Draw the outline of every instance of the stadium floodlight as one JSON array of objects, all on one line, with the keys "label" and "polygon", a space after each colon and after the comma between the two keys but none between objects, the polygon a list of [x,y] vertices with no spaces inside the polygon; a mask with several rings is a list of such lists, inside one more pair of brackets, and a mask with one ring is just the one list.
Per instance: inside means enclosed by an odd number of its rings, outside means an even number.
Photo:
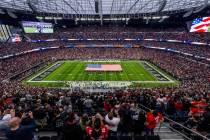
[{"label": "stadium floodlight", "polygon": [[146,19],[151,19],[153,17],[149,16],[144,16],[143,19],[148,20]]},{"label": "stadium floodlight", "polygon": [[168,16],[162,16],[160,20],[158,22],[160,23],[164,21],[166,19],[170,17]]},{"label": "stadium floodlight", "polygon": [[44,18],[40,16],[36,16],[36,19],[40,20],[38,19],[42,19]]},{"label": "stadium floodlight", "polygon": [[153,16],[152,19],[161,19],[161,17],[159,16]]},{"label": "stadium floodlight", "polygon": [[[126,21],[130,20],[130,18],[103,18],[104,21]],[[102,19],[97,18],[99,19],[95,18],[87,18],[89,19],[83,18],[77,18],[74,20],[81,21],[87,21],[85,20],[94,21],[99,21]]]},{"label": "stadium floodlight", "polygon": [[53,17],[53,19],[60,20],[62,20],[62,17]]},{"label": "stadium floodlight", "polygon": [[50,20],[54,19],[53,18],[53,17],[46,16],[45,19]]},{"label": "stadium floodlight", "polygon": [[131,18],[105,18],[102,20],[109,21],[127,21]]}]

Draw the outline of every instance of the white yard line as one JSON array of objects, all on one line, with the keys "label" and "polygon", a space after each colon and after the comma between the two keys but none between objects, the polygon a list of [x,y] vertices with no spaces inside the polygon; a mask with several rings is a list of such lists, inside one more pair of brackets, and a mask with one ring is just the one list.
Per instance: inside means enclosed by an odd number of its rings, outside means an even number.
[{"label": "white yard line", "polygon": [[103,60],[105,61],[101,60],[97,61],[98,60],[92,60],[90,61],[86,60],[82,62],[122,62],[118,60],[114,61],[116,60],[109,60],[111,61],[107,60]]},{"label": "white yard line", "polygon": [[55,63],[54,64],[43,71],[33,77],[29,80],[26,82],[34,82],[32,80],[41,75],[51,68],[58,63],[62,61],[59,61]]},{"label": "white yard line", "polygon": [[110,82],[123,83],[127,82],[125,83],[134,83],[132,82],[137,83],[174,83],[174,81],[28,81],[28,82],[33,83],[40,83],[38,82],[43,83],[48,83],[46,82],[53,83],[61,83],[70,82],[74,82],[81,83],[79,82],[84,83],[85,82],[85,83],[89,82],[92,83],[96,83],[103,82],[101,83],[105,82],[104,83]]},{"label": "white yard line", "polygon": [[173,80],[164,74],[156,68],[146,61],[143,61],[148,64],[146,65],[149,65],[151,67],[164,77],[170,81],[167,82],[174,82],[174,80]]},{"label": "white yard line", "polygon": [[[59,61],[55,63],[51,66],[46,69],[40,73],[36,75],[26,82],[31,83],[68,83],[66,82],[70,83],[75,84],[73,83],[81,84],[88,83],[95,84],[100,83],[105,84],[109,83],[114,84],[124,84],[141,83],[174,83],[176,82],[172,80],[156,68],[154,67],[146,61],[143,61],[148,65],[158,72],[159,73],[164,77],[170,81],[52,81],[47,80],[37,81],[33,81],[33,79],[41,75],[54,66],[58,63],[63,62],[61,61]],[[107,75],[107,74],[106,72],[105,75],[105,79]],[[127,73],[126,76],[127,77],[128,77]],[[66,62],[66,61],[62,61],[64,62]],[[93,62],[95,62],[94,60]],[[99,62],[98,60],[97,62]],[[110,60],[109,62],[111,62]],[[117,62],[116,60],[115,62]]]}]

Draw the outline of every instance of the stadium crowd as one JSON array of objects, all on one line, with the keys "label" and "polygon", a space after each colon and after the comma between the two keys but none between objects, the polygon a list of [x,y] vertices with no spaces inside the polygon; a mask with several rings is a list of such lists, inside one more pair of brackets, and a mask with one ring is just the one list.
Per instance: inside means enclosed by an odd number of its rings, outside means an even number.
[{"label": "stadium crowd", "polygon": [[[190,43],[195,42],[205,43],[209,44],[210,40],[208,39],[210,38],[208,33],[190,33],[180,30],[183,32],[178,32],[174,29],[158,30],[155,33],[153,29],[148,28],[146,29],[126,27],[120,27],[116,28],[110,27],[98,28],[94,26],[94,27],[85,28],[81,27],[72,28],[66,29],[58,29],[55,33],[51,34],[27,34],[25,35],[34,40],[43,40],[52,39],[48,42],[40,42],[32,43],[28,40],[30,42],[10,43],[4,43],[0,44],[0,57],[7,55],[11,55],[16,53],[20,53],[24,51],[32,50],[33,49],[59,46],[78,45],[87,45],[91,46],[91,44],[113,45],[118,46],[125,44],[130,45],[150,46],[157,47],[163,47],[173,49],[187,53],[198,55],[202,57],[210,57],[209,46],[201,45],[193,45]],[[178,43],[164,42],[166,40],[175,40],[182,41],[182,43]],[[154,39],[157,41],[150,41],[143,41],[143,39]],[[78,41],[68,40],[66,39],[75,39]],[[123,40],[125,39],[135,39],[133,40]],[[85,39],[94,39],[90,41]],[[58,39],[55,41],[51,40],[53,39]]]},{"label": "stadium crowd", "polygon": [[2,57],[8,55],[12,55],[26,51],[30,51],[31,50],[40,48],[55,47],[56,45],[63,46],[61,45],[66,45],[65,42],[41,42],[37,43],[23,42],[20,42],[16,43],[1,43],[0,46],[0,57]]},{"label": "stadium crowd", "polygon": [[139,44],[142,46],[149,46],[165,48],[174,50],[182,52],[187,53],[194,55],[198,55],[197,56],[210,58],[210,53],[209,48],[210,48],[209,46],[199,45],[188,44],[186,43],[187,44],[179,43],[163,42],[151,41],[143,41]]},{"label": "stadium crowd", "polygon": [[[186,44],[180,43],[163,42],[155,41],[90,41],[57,41],[50,42],[30,43],[21,43],[15,44],[17,43],[12,43],[8,46],[4,43],[0,49],[0,57],[4,57],[8,55],[12,55],[25,52],[27,51],[31,51],[31,50],[44,48],[65,46],[66,47],[95,47],[93,46],[99,47],[103,47],[107,46],[112,47],[138,47],[144,46],[157,47],[169,49],[182,52],[183,53],[192,54],[192,55],[201,57],[210,58],[210,55],[209,46],[199,45],[195,45],[184,43]],[[206,61],[207,64],[210,61]]]},{"label": "stadium crowd", "polygon": [[[7,78],[13,74],[21,71],[35,64],[37,64],[41,61],[49,60],[53,58],[60,59],[105,59],[109,58],[112,59],[144,59],[149,60],[157,64],[162,68],[171,73],[175,75],[182,80],[185,79],[195,78],[199,79],[204,78],[209,76],[208,67],[203,65],[201,66],[196,63],[189,60],[184,59],[180,56],[172,53],[168,53],[140,47],[141,48],[64,48],[48,50],[44,50],[37,52],[33,52],[28,54],[22,55],[7,59],[1,60],[1,66],[0,70],[1,76],[1,80]],[[170,66],[173,64],[180,64],[173,67]],[[203,72],[206,71],[206,73]]]},{"label": "stadium crowd", "polygon": [[83,40],[90,39],[101,39],[106,40],[117,39],[121,40],[126,39],[143,39],[172,40],[176,40],[192,42],[197,42],[208,43],[210,42],[209,38],[210,38],[208,33],[188,33],[190,32],[184,30],[178,31],[177,28],[172,29],[158,30],[155,31],[153,28],[149,28],[145,29],[129,27],[106,27],[100,28],[102,27],[96,28],[95,26],[91,26],[87,29],[82,27],[70,28],[60,29],[56,31],[52,34],[27,34],[25,35],[34,40],[58,39],[64,39],[68,38],[73,39],[79,39]]},{"label": "stadium crowd", "polygon": [[[36,127],[40,130],[49,128],[57,131],[60,139],[99,139],[104,140],[118,133],[127,135],[134,133],[137,135],[154,135],[154,130],[163,120],[163,114],[175,120],[180,121],[188,127],[197,131],[207,133],[210,129],[210,111],[209,104],[210,100],[209,91],[209,81],[210,75],[209,66],[202,64],[196,62],[179,55],[167,52],[139,47],[141,48],[63,48],[51,50],[45,50],[22,55],[3,60],[0,60],[0,81],[1,79],[0,88],[1,97],[0,104],[1,109],[0,116],[1,116],[0,127],[5,136],[12,140],[19,140],[24,136],[27,140],[31,140],[33,136],[33,131]],[[180,86],[168,88],[142,89],[137,89],[122,91],[121,90],[106,94],[98,93],[89,94],[82,91],[72,93],[69,90],[41,88],[26,86],[14,81],[9,82],[3,81],[15,73],[20,72],[32,66],[41,62],[57,60],[56,59],[122,59],[141,59],[150,61],[180,80]],[[152,109],[153,111],[144,112],[139,108],[140,104],[144,105]]]}]

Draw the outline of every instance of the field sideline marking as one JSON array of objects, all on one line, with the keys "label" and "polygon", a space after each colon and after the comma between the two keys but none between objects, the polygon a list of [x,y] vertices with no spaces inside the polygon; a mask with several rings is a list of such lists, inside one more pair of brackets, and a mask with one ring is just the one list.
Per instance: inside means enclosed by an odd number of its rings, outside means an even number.
[{"label": "field sideline marking", "polygon": [[143,62],[147,63],[147,65],[149,65],[151,67],[164,77],[170,81],[167,82],[176,82],[164,74],[156,68],[146,61]]},{"label": "field sideline marking", "polygon": [[[74,82],[82,82],[80,83],[89,82],[97,82],[95,83],[102,82],[120,82],[124,83],[126,82],[133,83],[131,82],[138,83],[175,83],[175,81],[170,78],[151,65],[151,64],[146,61],[143,61],[146,63],[155,70],[159,73],[164,77],[170,81],[48,81],[44,80],[40,81],[34,81],[32,80],[41,75],[52,67],[58,63],[63,62],[67,62],[65,61],[58,61],[56,62],[52,65],[43,71],[39,73],[33,77],[29,80],[26,82],[31,83],[59,83]],[[128,74],[126,74],[126,77],[128,77]],[[142,62],[141,60],[140,62]],[[106,75],[105,76],[106,78]]]},{"label": "field sideline marking", "polygon": [[79,82],[77,83],[82,82],[80,83],[85,82],[91,82],[89,83],[93,82],[91,83],[96,82],[96,83],[101,82],[120,82],[125,83],[125,82],[129,83],[127,82],[132,83],[132,82],[139,83],[173,83],[176,81],[29,81],[27,82],[36,83],[36,82],[39,83],[37,82],[44,83],[48,83],[46,82],[53,83],[58,83],[73,82]]},{"label": "field sideline marking", "polygon": [[[33,78],[34,79],[39,76],[46,72],[48,70],[55,65],[60,62],[61,62],[63,61],[58,61],[56,62],[52,65],[43,71],[39,73],[27,81],[28,82],[33,82]],[[37,82],[39,82],[38,80]]]},{"label": "field sideline marking", "polygon": [[118,60],[114,61],[116,60],[109,60],[111,61],[107,60],[103,60],[105,61],[99,60],[101,61],[93,60],[91,61],[85,60],[82,62],[100,62],[98,63],[105,62],[114,62],[118,63],[122,61]]}]

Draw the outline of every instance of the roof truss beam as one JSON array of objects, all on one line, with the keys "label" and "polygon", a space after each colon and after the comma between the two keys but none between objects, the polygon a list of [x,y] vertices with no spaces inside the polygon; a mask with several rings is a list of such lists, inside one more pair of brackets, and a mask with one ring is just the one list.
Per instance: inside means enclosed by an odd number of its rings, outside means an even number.
[{"label": "roof truss beam", "polygon": [[70,4],[65,0],[62,1],[69,6],[75,13],[80,14],[77,12],[78,11],[74,9],[71,5],[72,4]]},{"label": "roof truss beam", "polygon": [[130,12],[136,5],[139,1],[140,0],[136,0],[134,4],[130,7],[126,14],[129,14]]}]

